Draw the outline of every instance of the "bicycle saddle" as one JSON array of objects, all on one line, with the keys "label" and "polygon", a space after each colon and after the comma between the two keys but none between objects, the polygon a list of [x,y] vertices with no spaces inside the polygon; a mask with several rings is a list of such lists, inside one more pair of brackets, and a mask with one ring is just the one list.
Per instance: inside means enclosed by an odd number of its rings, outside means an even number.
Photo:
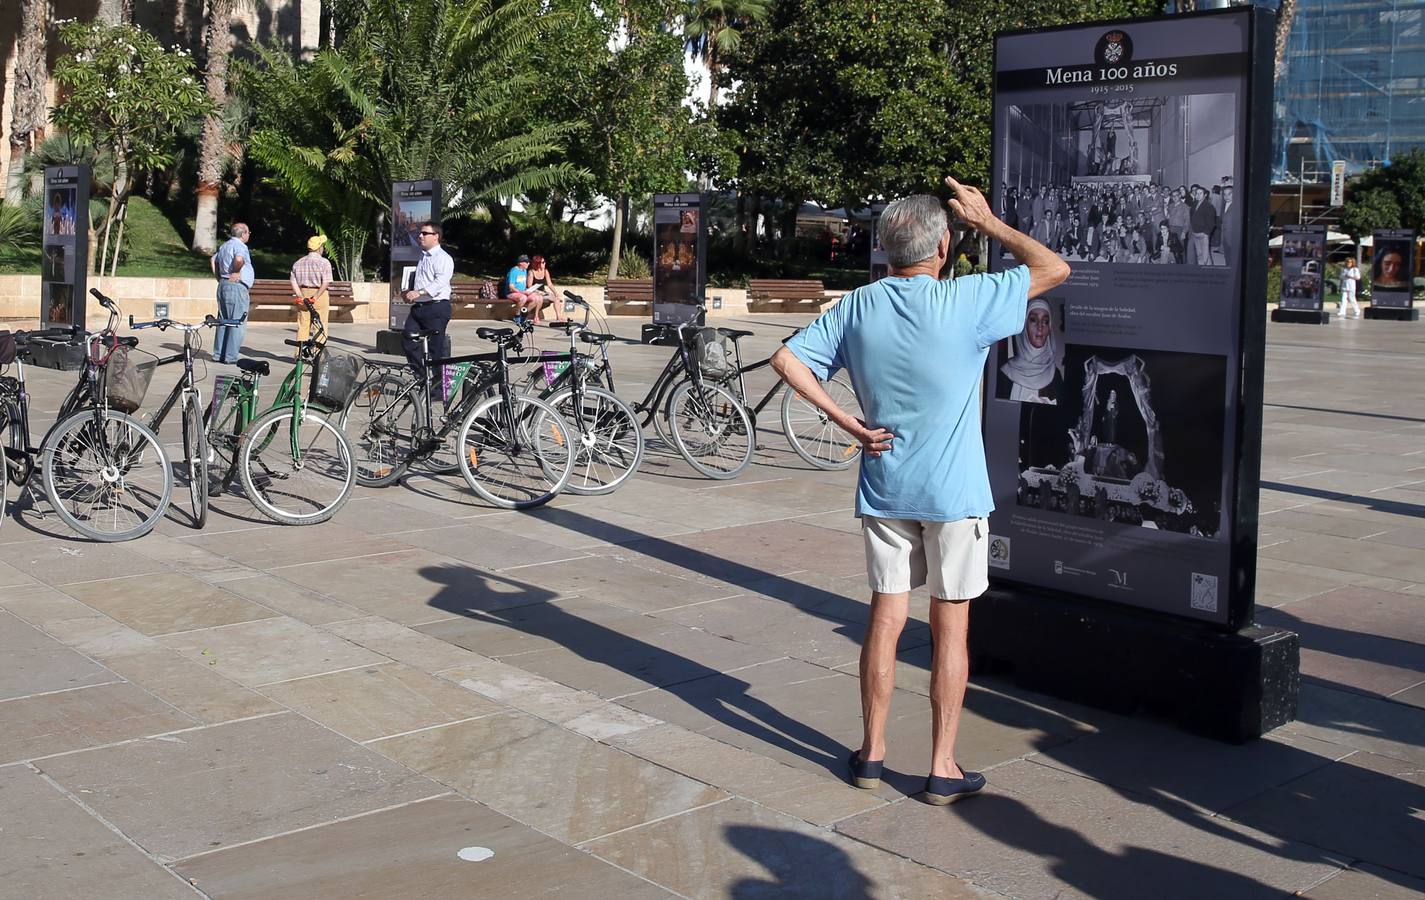
[{"label": "bicycle saddle", "polygon": [[727,328],[717,328],[718,332],[722,335],[734,341],[754,335],[754,332]]},{"label": "bicycle saddle", "polygon": [[481,327],[477,329],[477,337],[483,340],[500,341],[507,340],[515,334],[514,329],[508,328],[499,328]]},{"label": "bicycle saddle", "polygon": [[616,336],[611,334],[583,331],[580,334],[580,339],[585,342],[591,344],[600,344],[616,340]]},{"label": "bicycle saddle", "polygon": [[266,376],[270,374],[270,366],[268,362],[243,358],[239,358],[236,362],[237,367],[244,372],[261,376]]},{"label": "bicycle saddle", "polygon": [[434,337],[444,333],[443,332],[434,330],[417,330],[409,332],[405,332],[405,336],[415,339]]}]

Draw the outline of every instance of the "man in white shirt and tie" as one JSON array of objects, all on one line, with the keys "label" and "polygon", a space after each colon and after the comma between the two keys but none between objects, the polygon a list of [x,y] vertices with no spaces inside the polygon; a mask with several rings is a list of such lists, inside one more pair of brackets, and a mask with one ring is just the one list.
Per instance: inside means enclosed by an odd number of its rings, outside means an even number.
[{"label": "man in white shirt and tie", "polygon": [[440,224],[428,221],[420,225],[417,238],[422,254],[415,271],[414,282],[403,296],[412,305],[403,328],[403,350],[419,381],[424,375],[424,361],[421,355],[421,341],[411,335],[418,331],[438,332],[426,340],[431,356],[446,354],[445,341],[445,330],[451,318],[451,282],[454,272],[453,258],[440,246],[442,231]]}]

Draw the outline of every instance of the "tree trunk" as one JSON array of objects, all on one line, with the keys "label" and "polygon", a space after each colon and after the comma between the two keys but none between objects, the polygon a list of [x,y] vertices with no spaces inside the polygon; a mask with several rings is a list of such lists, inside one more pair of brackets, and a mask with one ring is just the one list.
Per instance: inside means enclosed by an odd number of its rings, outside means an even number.
[{"label": "tree trunk", "polygon": [[1275,78],[1280,79],[1286,64],[1286,56],[1292,26],[1297,8],[1297,0],[1281,0],[1275,27],[1274,44],[1274,68]]},{"label": "tree trunk", "polygon": [[792,241],[796,235],[796,223],[802,202],[802,198],[785,198],[783,202],[787,205],[778,221],[779,228],[778,257],[785,259],[790,257],[793,245]]},{"label": "tree trunk", "polygon": [[621,260],[623,236],[626,222],[626,213],[628,201],[628,195],[621,195],[616,201],[615,206],[612,249],[610,258],[608,278],[612,279],[617,278]]},{"label": "tree trunk", "polygon": [[563,192],[556,189],[551,192],[548,209],[549,217],[552,222],[562,222],[565,213],[567,209],[567,197]]},{"label": "tree trunk", "polygon": [[492,222],[505,243],[511,242],[513,235],[513,227],[508,210],[499,199],[488,200],[487,206]]},{"label": "tree trunk", "polygon": [[124,0],[99,0],[95,14],[95,19],[103,24],[112,26],[123,24],[128,21],[127,12],[131,17],[131,6]]},{"label": "tree trunk", "polygon": [[211,0],[205,40],[207,52],[205,79],[207,93],[215,105],[214,111],[205,118],[200,142],[198,168],[197,205],[192,249],[211,254],[217,247],[218,202],[226,156],[226,142],[222,114],[227,102],[226,81],[231,42],[230,31],[232,0]]},{"label": "tree trunk", "polygon": [[22,0],[20,15],[20,31],[17,38],[11,124],[10,159],[5,188],[5,202],[16,204],[22,200],[24,191],[24,161],[28,152],[38,147],[43,138],[46,115],[45,103],[46,65],[46,35],[48,0]]}]

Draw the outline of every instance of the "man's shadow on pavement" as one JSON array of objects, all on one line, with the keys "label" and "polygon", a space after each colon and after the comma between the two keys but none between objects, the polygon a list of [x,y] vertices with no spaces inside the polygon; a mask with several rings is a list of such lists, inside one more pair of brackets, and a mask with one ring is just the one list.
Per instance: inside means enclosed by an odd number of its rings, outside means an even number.
[{"label": "man's shadow on pavement", "polygon": [[840,775],[847,750],[846,746],[750,694],[750,683],[593,621],[576,616],[554,602],[557,592],[464,565],[441,565],[422,568],[419,573],[429,582],[444,586],[427,603],[438,610],[493,623],[555,642],[584,659],[613,668],[672,695],[712,719],[766,743],[813,761]]}]

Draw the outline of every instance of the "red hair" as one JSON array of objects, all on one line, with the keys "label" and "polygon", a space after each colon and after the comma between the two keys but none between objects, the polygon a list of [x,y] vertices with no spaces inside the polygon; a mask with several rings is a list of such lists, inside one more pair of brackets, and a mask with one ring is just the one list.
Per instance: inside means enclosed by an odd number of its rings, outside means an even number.
[{"label": "red hair", "polygon": [[534,255],[532,258],[532,268],[541,269],[545,267],[546,259],[540,255]]}]

